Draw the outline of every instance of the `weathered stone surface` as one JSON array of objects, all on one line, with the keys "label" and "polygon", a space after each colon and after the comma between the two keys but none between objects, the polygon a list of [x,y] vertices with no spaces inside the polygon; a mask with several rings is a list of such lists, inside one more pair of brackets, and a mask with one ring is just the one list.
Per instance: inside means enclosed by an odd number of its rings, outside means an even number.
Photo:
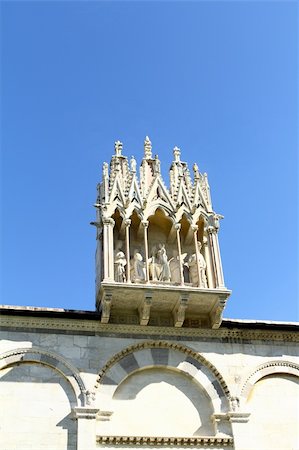
[{"label": "weathered stone surface", "polygon": [[[255,437],[256,418],[246,419],[243,412],[254,414],[262,397],[262,390],[258,389],[255,401],[254,386],[258,386],[263,376],[271,376],[271,383],[267,384],[267,396],[271,395],[280,403],[279,396],[296,397],[298,388],[299,354],[296,343],[279,341],[280,331],[269,333],[269,341],[265,339],[266,334],[263,330],[263,338],[249,339],[248,331],[239,330],[240,339],[219,339],[223,330],[211,330],[203,337],[193,337],[192,341],[184,340],[185,330],[181,329],[177,339],[168,340],[164,338],[162,328],[153,341],[142,334],[140,338],[130,329],[120,330],[120,337],[114,329],[112,338],[107,332],[109,324],[103,332],[93,336],[80,334],[43,333],[38,331],[25,333],[16,331],[1,332],[0,355],[6,354],[5,359],[0,357],[1,401],[4,410],[10,412],[5,418],[6,430],[4,440],[7,450],[14,450],[12,437],[23,442],[22,449],[71,450],[75,449],[77,432],[81,433],[81,443],[93,436],[89,449],[96,441],[96,433],[114,435],[121,431],[120,422],[133,435],[140,434],[132,422],[123,421],[127,414],[133,416],[142,404],[137,402],[163,396],[164,405],[170,405],[175,391],[168,386],[178,386],[182,395],[182,414],[188,415],[189,401],[193,402],[193,389],[201,389],[202,395],[209,399],[212,409],[205,411],[209,415],[221,413],[215,427],[235,440],[234,449],[239,450],[259,448]],[[97,428],[83,425],[88,419],[69,422],[71,408],[76,404],[80,405],[83,395],[75,394],[75,390],[83,392],[83,386],[79,387],[71,368],[75,368],[88,391],[95,393],[94,405],[102,411],[108,411],[106,419],[97,421]],[[241,411],[230,418],[226,415],[231,408],[223,396],[223,381],[232,396],[238,398],[232,404]],[[271,430],[271,421],[275,424],[278,418],[273,407],[263,419],[268,436]],[[61,414],[52,432],[47,424],[47,414]],[[33,398],[37,398],[31,413],[42,417],[38,425],[34,416],[23,419]],[[150,407],[143,406],[142,420],[149,423],[153,420]],[[263,440],[263,450],[270,450],[266,436],[261,438],[261,429],[256,428],[259,438]],[[292,438],[294,426],[292,419],[284,427]],[[171,430],[171,417],[175,417],[175,412],[169,418],[167,428],[174,437],[180,428]],[[33,354],[20,352],[19,348],[35,349]],[[153,379],[150,374],[150,368],[160,367]],[[46,343],[55,343],[48,356]],[[280,442],[279,450],[285,450],[284,443],[277,438],[276,442]],[[15,427],[17,414],[22,414],[22,418]],[[200,436],[206,428],[199,427],[196,431]],[[295,332],[288,334],[288,339],[295,339]],[[43,392],[38,391],[41,383],[45,386]],[[134,380],[135,374],[139,374],[137,385]],[[153,423],[149,429],[155,435]],[[46,446],[42,445],[48,433]],[[239,342],[243,335],[245,344]],[[195,359],[200,354],[204,359]],[[34,434],[36,427],[41,431]],[[16,407],[16,414],[10,411]],[[250,428],[250,441],[247,433]],[[86,450],[83,446],[77,450]],[[36,362],[30,363],[32,357]],[[38,438],[42,443],[39,447]],[[59,389],[65,393],[59,394]]]}]

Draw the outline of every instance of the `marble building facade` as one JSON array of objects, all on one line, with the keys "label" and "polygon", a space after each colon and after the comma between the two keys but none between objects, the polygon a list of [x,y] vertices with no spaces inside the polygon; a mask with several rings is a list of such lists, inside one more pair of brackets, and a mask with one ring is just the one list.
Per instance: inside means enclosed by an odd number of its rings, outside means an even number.
[{"label": "marble building facade", "polygon": [[223,312],[231,291],[225,286],[218,238],[219,224],[222,216],[213,210],[207,175],[199,172],[197,164],[192,167],[192,176],[177,147],[173,151],[174,156],[170,169],[170,188],[164,183],[158,156],[153,156],[151,142],[147,137],[144,142],[144,155],[138,171],[136,159],[124,157],[121,142],[115,142],[115,152],[109,165],[105,162],[95,205],[97,213],[95,223],[97,240],[96,261],[96,310],[92,312],[41,308],[2,306],[0,312],[0,441],[2,450],[94,450],[102,448],[171,447],[204,449],[208,448],[246,450],[298,450],[299,376],[298,323],[290,323],[223,319]]}]

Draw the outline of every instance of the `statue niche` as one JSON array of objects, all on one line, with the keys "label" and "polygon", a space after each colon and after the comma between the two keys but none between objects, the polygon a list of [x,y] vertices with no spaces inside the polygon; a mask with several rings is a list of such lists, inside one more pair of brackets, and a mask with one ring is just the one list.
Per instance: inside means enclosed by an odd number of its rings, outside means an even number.
[{"label": "statue niche", "polygon": [[131,282],[143,282],[146,280],[145,261],[144,263],[142,254],[137,251],[135,251],[134,255],[135,256],[131,259],[130,264]]},{"label": "statue niche", "polygon": [[207,265],[204,257],[201,252],[202,245],[200,241],[197,241],[197,247],[196,252],[191,255],[188,261],[190,280],[193,286],[197,286],[207,288],[207,284],[206,269]]},{"label": "statue niche", "polygon": [[162,209],[158,208],[153,215],[149,217],[148,235],[149,251],[149,258],[148,262],[149,266],[149,281],[156,283],[171,283],[171,274],[169,256],[169,252],[172,252],[173,246],[168,240],[172,227],[172,221],[166,215]]},{"label": "statue niche", "polygon": [[121,249],[122,245],[122,241],[117,241],[114,256],[114,278],[116,282],[125,282],[126,280],[125,267],[127,263],[126,258],[124,253]]},{"label": "statue niche", "polygon": [[159,281],[170,282],[171,274],[170,267],[166,250],[164,244],[160,243],[157,248],[156,246],[153,246],[151,252],[151,256],[149,259],[149,269],[150,279],[153,281]]}]

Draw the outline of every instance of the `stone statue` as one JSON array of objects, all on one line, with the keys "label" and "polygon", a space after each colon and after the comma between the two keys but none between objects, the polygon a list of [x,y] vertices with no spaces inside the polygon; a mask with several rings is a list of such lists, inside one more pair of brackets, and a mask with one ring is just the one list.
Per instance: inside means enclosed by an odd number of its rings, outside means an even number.
[{"label": "stone statue", "polygon": [[171,282],[178,284],[180,284],[182,280],[181,279],[181,269],[182,263],[180,260],[179,255],[177,250],[173,250],[173,257],[170,259],[169,264],[170,271],[171,275]]},{"label": "stone statue", "polygon": [[131,167],[131,171],[134,173],[136,173],[136,158],[135,160],[134,156],[132,156],[130,161]]},{"label": "stone statue", "polygon": [[240,401],[238,397],[231,397],[230,402],[231,406],[231,410],[234,412],[238,411],[240,406]]},{"label": "stone statue", "polygon": [[90,406],[91,404],[92,406],[95,400],[95,392],[88,390],[85,391],[86,405]]},{"label": "stone statue", "polygon": [[154,169],[154,173],[157,174],[159,174],[161,170],[160,167],[160,160],[158,159],[158,155],[155,155]]},{"label": "stone statue", "polygon": [[159,276],[159,281],[170,281],[170,275],[171,277],[170,271],[169,264],[166,251],[165,246],[164,244],[159,244],[159,249],[157,253],[157,259],[161,269]]},{"label": "stone statue", "polygon": [[198,166],[195,162],[193,166],[194,175],[194,179],[199,179],[200,176],[199,171],[199,170]]},{"label": "stone statue", "polygon": [[124,253],[117,246],[114,257],[114,278],[116,282],[126,282],[125,267],[127,263],[127,261]]},{"label": "stone statue", "polygon": [[149,268],[150,276],[151,280],[156,281],[157,281],[159,276],[160,272],[159,268],[157,264],[157,249],[154,245],[151,250],[151,256],[149,259]]},{"label": "stone statue", "polygon": [[150,140],[148,136],[146,136],[144,143],[144,153],[145,159],[151,159],[152,157],[152,145]]},{"label": "stone statue", "polygon": [[108,176],[108,164],[109,163],[105,162],[104,161],[103,166],[102,172],[103,178],[104,179],[108,178],[109,174]]},{"label": "stone statue", "polygon": [[132,282],[145,281],[145,264],[144,264],[142,255],[138,252],[135,252],[134,257],[131,261],[131,278]]},{"label": "stone statue", "polygon": [[200,252],[202,245],[198,240],[197,244],[198,262],[197,259],[197,255],[196,253],[191,255],[188,262],[189,269],[190,281],[194,286],[198,286],[200,287],[207,288],[206,268],[206,264],[205,260],[203,256]]},{"label": "stone statue", "polygon": [[173,154],[175,159],[174,160],[175,162],[179,162],[180,160],[180,154],[181,154],[180,150],[176,145],[173,150]]},{"label": "stone statue", "polygon": [[179,161],[177,165],[178,172],[178,176],[181,177],[183,176],[183,166],[181,162]]},{"label": "stone statue", "polygon": [[122,152],[122,147],[123,145],[119,140],[115,142],[115,155],[117,156],[121,156]]}]

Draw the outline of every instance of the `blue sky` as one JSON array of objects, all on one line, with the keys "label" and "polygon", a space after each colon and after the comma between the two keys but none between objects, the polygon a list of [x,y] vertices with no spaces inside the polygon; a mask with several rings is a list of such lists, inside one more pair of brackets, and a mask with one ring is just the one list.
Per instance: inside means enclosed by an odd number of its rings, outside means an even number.
[{"label": "blue sky", "polygon": [[110,161],[115,139],[123,142],[125,155],[141,159],[145,134],[151,137],[154,152],[159,154],[165,177],[172,158],[172,148],[176,145],[181,148],[182,158],[191,164],[196,160],[201,172],[208,172],[214,209],[225,216],[219,235],[226,284],[233,292],[224,315],[230,318],[282,320],[298,320],[298,237],[297,157],[298,147],[298,3],[293,1],[129,2],[58,2],[1,2],[2,37],[1,106],[2,233],[1,303],[94,310],[94,273],[95,229],[88,224],[95,216],[96,185],[100,178],[102,161]]}]

